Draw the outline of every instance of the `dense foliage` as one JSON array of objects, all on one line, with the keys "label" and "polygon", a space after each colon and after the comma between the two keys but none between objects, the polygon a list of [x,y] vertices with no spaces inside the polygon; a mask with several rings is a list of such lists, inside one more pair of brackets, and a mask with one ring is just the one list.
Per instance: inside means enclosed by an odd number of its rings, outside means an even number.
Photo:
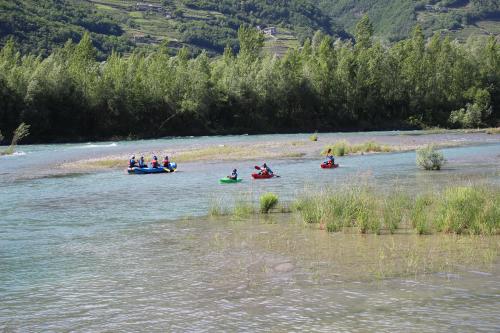
[{"label": "dense foliage", "polygon": [[92,4],[85,1],[55,0],[46,1],[26,0],[0,0],[0,45],[4,44],[9,38],[14,38],[20,46],[23,53],[31,52],[45,56],[49,55],[55,47],[63,45],[68,39],[79,40],[85,32],[90,32],[100,56],[110,53],[112,49],[123,51],[129,50],[131,46],[130,42],[124,37],[122,37],[123,31],[121,27],[112,17],[106,16],[96,11]]},{"label": "dense foliage", "polygon": [[[500,48],[493,37],[486,43],[457,44],[436,35],[427,44],[420,28],[415,29],[412,37],[388,47],[372,42],[373,27],[367,18],[359,22],[356,32],[357,43],[333,42],[331,38],[318,33],[299,50],[291,50],[282,58],[261,55],[262,35],[250,27],[239,29],[240,51],[236,56],[228,47],[221,58],[211,59],[204,53],[191,60],[184,49],[172,58],[162,46],[150,55],[136,52],[126,57],[114,53],[103,63],[96,61],[96,52],[88,34],[77,44],[69,43],[45,59],[31,55],[21,56],[11,41],[0,51],[0,127],[3,133],[11,133],[20,122],[31,124],[31,141],[99,139],[121,136],[157,137],[166,135],[354,129],[370,129],[430,126],[467,126],[494,125],[498,122],[500,106]],[[473,123],[460,123],[473,118]],[[473,116],[464,116],[473,111]]]}]

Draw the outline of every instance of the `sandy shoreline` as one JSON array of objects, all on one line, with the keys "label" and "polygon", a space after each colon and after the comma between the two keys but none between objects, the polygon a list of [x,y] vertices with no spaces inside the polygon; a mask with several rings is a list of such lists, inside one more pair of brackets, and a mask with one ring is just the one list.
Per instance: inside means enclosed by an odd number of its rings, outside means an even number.
[{"label": "sandy shoreline", "polygon": [[[272,160],[295,159],[316,159],[321,160],[324,155],[320,154],[326,147],[334,144],[339,141],[323,140],[317,141],[301,140],[274,142],[269,141],[260,143],[246,144],[240,143],[230,144],[208,145],[204,147],[182,149],[172,150],[159,150],[154,152],[160,160],[166,155],[173,161],[177,163],[231,161],[244,160]],[[62,163],[58,165],[58,169],[70,172],[85,172],[125,168],[131,153],[138,158],[142,153],[130,152],[130,154],[110,154],[106,156]],[[364,140],[356,139],[347,141],[352,144],[358,144],[370,141],[388,147],[390,151],[380,152],[369,152],[350,154],[351,155],[376,154],[384,154],[398,152],[413,151],[431,142],[419,142],[424,140],[413,140],[409,137],[396,144],[387,142],[388,140]],[[439,148],[455,147],[467,145],[463,142],[447,140],[436,143]],[[150,161],[151,156],[144,155],[146,162]]]}]

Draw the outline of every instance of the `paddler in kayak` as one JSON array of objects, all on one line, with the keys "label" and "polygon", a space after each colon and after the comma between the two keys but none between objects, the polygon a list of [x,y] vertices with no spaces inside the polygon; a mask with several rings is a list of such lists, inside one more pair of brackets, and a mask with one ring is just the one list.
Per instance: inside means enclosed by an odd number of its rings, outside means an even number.
[{"label": "paddler in kayak", "polygon": [[159,166],[159,164],[158,159],[156,155],[155,154],[152,158],[151,165],[152,168],[158,168]]},{"label": "paddler in kayak", "polygon": [[333,165],[335,164],[335,160],[333,155],[331,154],[330,154],[326,156],[326,161],[325,159],[324,164],[325,164],[329,165],[327,164]]},{"label": "paddler in kayak", "polygon": [[265,162],[261,168],[260,167],[260,172],[258,173],[265,175],[273,175],[273,171],[268,167],[266,163]]},{"label": "paddler in kayak", "polygon": [[237,169],[233,169],[232,173],[230,174],[232,175],[227,176],[227,178],[233,180],[237,180],[238,176],[237,171]]},{"label": "paddler in kayak", "polygon": [[129,160],[129,166],[128,166],[130,169],[136,167],[137,161],[136,163],[135,156],[136,155],[132,155]]}]

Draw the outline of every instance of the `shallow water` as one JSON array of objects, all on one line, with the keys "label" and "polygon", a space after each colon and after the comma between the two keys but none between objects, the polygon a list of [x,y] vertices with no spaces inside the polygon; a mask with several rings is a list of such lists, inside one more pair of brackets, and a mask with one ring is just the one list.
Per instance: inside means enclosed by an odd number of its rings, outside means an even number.
[{"label": "shallow water", "polygon": [[[413,235],[377,236],[330,234],[307,228],[295,222],[292,216],[274,217],[269,220],[232,221],[204,219],[212,199],[219,198],[229,203],[239,196],[256,198],[261,193],[271,191],[278,193],[281,200],[291,200],[302,191],[323,186],[340,186],[360,179],[388,191],[397,186],[412,191],[424,191],[469,181],[500,185],[500,141],[497,136],[456,135],[474,146],[444,149],[448,167],[436,174],[415,169],[415,152],[347,157],[340,159],[341,168],[334,170],[321,170],[317,159],[267,161],[281,178],[261,181],[250,181],[252,166],[263,161],[183,164],[178,173],[138,176],[112,171],[90,174],[52,175],[46,172],[56,163],[120,152],[158,149],[163,146],[186,147],[233,142],[253,142],[304,139],[305,135],[185,138],[112,143],[29,146],[20,147],[25,154],[0,158],[0,330],[15,331],[233,331],[237,330],[256,331],[499,331],[500,286],[499,237],[455,238],[448,236],[417,237]],[[398,140],[403,137],[394,132],[365,134],[329,134],[354,141],[376,136],[382,140]],[[219,185],[216,180],[226,174],[236,166],[244,180],[241,184]],[[405,136],[404,140],[437,140],[439,136]]]}]

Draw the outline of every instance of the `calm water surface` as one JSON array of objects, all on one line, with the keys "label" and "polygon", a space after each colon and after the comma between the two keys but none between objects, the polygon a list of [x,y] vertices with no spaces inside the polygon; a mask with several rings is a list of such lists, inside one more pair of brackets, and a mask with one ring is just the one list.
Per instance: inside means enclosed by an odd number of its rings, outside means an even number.
[{"label": "calm water surface", "polygon": [[[19,155],[0,158],[0,330],[25,332],[30,331],[258,331],[499,331],[500,286],[499,237],[473,240],[474,252],[464,259],[452,253],[466,253],[468,246],[450,251],[447,265],[436,263],[429,274],[402,274],[411,257],[396,267],[376,267],[371,253],[382,253],[392,243],[399,254],[410,244],[426,249],[433,245],[413,236],[364,237],[357,235],[333,235],[306,228],[289,217],[274,220],[237,222],[204,219],[211,200],[220,199],[230,203],[240,196],[257,198],[263,192],[274,191],[286,202],[302,192],[324,186],[333,187],[348,184],[360,178],[386,191],[399,187],[415,192],[437,189],[446,185],[473,182],[500,185],[500,139],[496,136],[457,134],[452,140],[464,140],[472,146],[444,149],[448,167],[437,174],[415,169],[415,152],[339,158],[341,169],[321,170],[317,159],[267,161],[281,178],[262,181],[251,181],[249,175],[258,161],[223,163],[186,163],[174,174],[132,176],[118,170],[90,174],[52,175],[50,171],[57,163],[116,153],[153,151],[167,145],[176,149],[216,144],[305,139],[307,135],[293,135],[184,138],[110,143],[23,146]],[[390,143],[400,140],[439,141],[440,136],[419,135],[401,136],[396,131],[364,134],[326,134],[321,136],[364,141],[368,135]],[[235,166],[245,181],[235,185],[218,185],[217,179],[226,175]],[[452,239],[452,247],[464,241]],[[468,262],[467,257],[480,258]]]}]

